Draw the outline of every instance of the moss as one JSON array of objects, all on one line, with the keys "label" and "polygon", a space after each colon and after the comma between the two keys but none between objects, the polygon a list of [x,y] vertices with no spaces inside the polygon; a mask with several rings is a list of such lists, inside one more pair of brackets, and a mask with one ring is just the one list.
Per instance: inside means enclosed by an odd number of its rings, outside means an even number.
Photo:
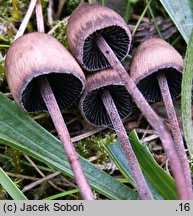
[{"label": "moss", "polygon": [[67,19],[62,20],[61,22],[57,23],[53,23],[53,28],[55,25],[59,25],[57,29],[56,29],[52,35],[52,36],[56,38],[67,48],[69,48],[69,46],[66,33],[67,29]]},{"label": "moss", "polygon": [[96,160],[93,162],[99,164],[103,164],[109,162],[109,158],[108,154],[105,150],[103,146],[106,145],[110,144],[114,142],[115,142],[115,136],[117,136],[113,133],[114,134],[109,133],[105,134],[102,133],[96,136],[91,136],[78,143],[78,145],[77,150],[80,155],[87,159],[88,159],[92,157],[96,157]]}]

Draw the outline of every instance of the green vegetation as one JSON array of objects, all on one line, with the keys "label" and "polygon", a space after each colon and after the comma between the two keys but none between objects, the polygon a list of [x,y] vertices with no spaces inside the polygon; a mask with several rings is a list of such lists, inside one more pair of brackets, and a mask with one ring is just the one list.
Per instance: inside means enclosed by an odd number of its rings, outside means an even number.
[{"label": "green vegetation", "polygon": [[[0,117],[0,199],[80,199],[79,191],[76,187],[72,172],[58,140],[56,132],[48,114],[43,113],[35,114],[27,114],[18,109],[14,103],[6,81],[5,72],[5,56],[24,17],[29,5],[30,0],[0,0]],[[127,23],[133,25],[133,43],[130,54],[131,56],[138,44],[148,37],[162,37],[175,47],[185,59],[182,88],[182,99],[177,100],[177,110],[181,109],[183,130],[188,150],[189,161],[192,168],[193,151],[192,102],[193,50],[193,32],[191,36],[193,25],[193,0],[178,0],[174,1],[160,0],[124,0],[120,1],[110,0],[103,0],[98,2],[115,10],[124,18]],[[97,199],[139,199],[131,175],[112,128],[106,128],[97,131],[94,127],[89,125],[81,116],[77,105],[70,110],[63,112],[65,120],[80,157],[81,162]],[[153,131],[134,106],[133,113],[125,122],[125,126],[128,132],[128,137],[131,141],[132,145],[155,199],[177,199],[175,183],[169,172],[170,170],[163,149],[155,131]],[[44,18],[46,31],[59,40],[68,48],[68,42],[66,34],[66,28],[70,14],[81,2],[77,0],[65,0],[62,5],[57,1],[51,6],[49,0],[42,0]],[[35,14],[34,13],[29,22],[25,33],[37,30]],[[164,107],[162,103],[158,103],[155,107],[165,120]],[[25,191],[25,196],[22,191],[25,187],[42,178],[41,183]],[[62,173],[44,182],[45,177],[58,171]],[[127,58],[124,63],[128,69],[131,58]],[[181,114],[177,113],[180,121]],[[93,3],[98,1],[87,1]]]}]

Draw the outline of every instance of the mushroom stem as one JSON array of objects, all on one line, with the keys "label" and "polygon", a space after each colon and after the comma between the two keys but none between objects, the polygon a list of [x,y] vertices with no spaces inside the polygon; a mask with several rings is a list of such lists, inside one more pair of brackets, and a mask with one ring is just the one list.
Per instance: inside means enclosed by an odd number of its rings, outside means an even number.
[{"label": "mushroom stem", "polygon": [[46,105],[49,113],[51,117],[58,134],[61,141],[66,154],[69,162],[74,173],[76,181],[77,184],[83,199],[88,200],[94,200],[94,197],[91,189],[85,175],[83,170],[72,142],[67,128],[54,95],[46,76],[43,76],[38,79],[38,83],[41,93],[41,94]]},{"label": "mushroom stem", "polygon": [[[76,182],[77,184],[83,199],[86,200],[94,200],[94,196],[91,189],[84,172],[77,155],[76,151],[72,142],[66,125],[63,118],[56,100],[48,80],[47,80],[46,76],[43,76],[38,79],[38,82],[41,94],[48,110],[60,139],[67,157],[72,169],[75,176]],[[44,32],[45,28],[44,27],[43,13],[42,10],[41,0],[37,0],[36,7],[36,11],[37,27],[39,32]]]},{"label": "mushroom stem", "polygon": [[108,90],[103,90],[101,95],[103,103],[108,114],[111,120],[111,122],[115,130],[121,145],[124,153],[128,162],[129,167],[131,168],[131,172],[135,182],[135,184],[141,199],[145,200],[149,200],[153,199],[152,195],[145,180],[142,172],[136,157],[134,153],[130,143],[125,129],[121,119],[117,110],[116,106],[110,93]]},{"label": "mushroom stem", "polygon": [[178,156],[181,162],[183,169],[186,182],[190,197],[192,197],[193,199],[192,190],[192,185],[191,176],[188,159],[186,154],[182,137],[180,129],[176,115],[175,110],[171,96],[167,80],[165,75],[163,72],[159,72],[157,76],[158,81],[162,96],[165,106],[169,122],[170,128],[171,128],[171,132],[173,136],[174,142]]},{"label": "mushroom stem", "polygon": [[165,126],[158,116],[153,110],[143,96],[136,86],[132,79],[130,77],[125,69],[108,44],[105,40],[101,35],[98,35],[95,40],[99,48],[103,54],[107,59],[113,68],[119,75],[123,83],[133,99],[137,106],[150,124],[158,133],[162,142],[164,149],[170,162],[170,165],[173,172],[174,177],[176,181],[177,188],[180,199],[190,199],[189,194],[187,188],[185,179],[183,175],[183,170],[180,162],[178,158],[174,144],[174,143],[171,136],[167,130]]}]

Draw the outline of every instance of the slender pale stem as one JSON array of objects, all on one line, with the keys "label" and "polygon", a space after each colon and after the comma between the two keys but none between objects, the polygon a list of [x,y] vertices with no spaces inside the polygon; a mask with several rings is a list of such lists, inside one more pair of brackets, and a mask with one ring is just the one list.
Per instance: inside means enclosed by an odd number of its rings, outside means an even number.
[{"label": "slender pale stem", "polygon": [[47,11],[48,16],[47,14],[48,20],[48,24],[51,26],[53,22],[54,19],[53,18],[54,9],[53,8],[54,5],[52,4],[54,3],[53,0],[49,0],[49,3]]},{"label": "slender pale stem", "polygon": [[79,160],[73,144],[70,137],[68,130],[64,121],[56,100],[54,96],[53,92],[47,79],[46,76],[41,76],[38,80],[39,87],[41,92],[41,94],[46,105],[49,113],[51,117],[58,134],[70,164],[75,176],[76,182],[81,193],[83,199],[88,200],[94,200],[94,197],[87,180]]},{"label": "slender pale stem", "polygon": [[41,0],[37,0],[36,7],[36,20],[38,32],[40,32],[44,33],[45,31],[44,24],[43,13],[42,9]]},{"label": "slender pale stem", "polygon": [[14,41],[18,38],[23,35],[26,28],[30,19],[34,9],[36,5],[36,0],[31,0],[27,11],[18,30],[14,38]]},{"label": "slender pale stem", "polygon": [[98,36],[96,39],[96,42],[98,46],[113,68],[119,75],[123,83],[133,99],[137,106],[143,114],[144,116],[150,124],[158,133],[162,142],[165,151],[170,162],[170,164],[176,183],[180,199],[190,199],[185,179],[183,175],[183,169],[177,155],[173,140],[171,136],[167,130],[165,126],[158,116],[153,110],[143,96],[136,86],[132,79],[130,77],[127,72],[114,53],[108,44],[102,36]]},{"label": "slender pale stem", "polygon": [[130,142],[123,124],[118,112],[116,106],[110,93],[108,90],[104,90],[101,95],[103,103],[108,114],[111,120],[111,122],[114,128],[121,145],[131,171],[133,177],[139,194],[141,199],[146,200],[148,200],[153,199],[152,195],[149,189],[145,180],[142,172],[136,157],[131,146]]},{"label": "slender pale stem", "polygon": [[175,111],[175,110],[171,96],[167,80],[164,73],[163,72],[159,72],[157,76],[158,81],[162,96],[165,106],[169,122],[171,131],[173,136],[174,142],[178,156],[181,161],[187,186],[189,193],[189,194],[193,199],[192,190],[192,186],[191,173],[190,171],[188,159],[186,154],[184,145],[183,140]]},{"label": "slender pale stem", "polygon": [[58,6],[57,12],[56,15],[56,19],[60,19],[60,17],[62,13],[64,6],[67,2],[67,0],[60,0]]}]

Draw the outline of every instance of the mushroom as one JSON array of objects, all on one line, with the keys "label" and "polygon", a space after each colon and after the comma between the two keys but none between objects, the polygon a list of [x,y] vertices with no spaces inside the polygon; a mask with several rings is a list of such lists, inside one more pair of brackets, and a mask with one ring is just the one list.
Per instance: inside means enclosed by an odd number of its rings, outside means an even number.
[{"label": "mushroom", "polygon": [[81,166],[77,155],[61,113],[59,109],[66,109],[72,106],[84,89],[85,81],[85,77],[80,67],[71,55],[59,41],[48,35],[43,33],[33,32],[35,33],[30,33],[18,38],[12,45],[8,51],[5,64],[6,68],[6,74],[9,87],[17,105],[27,112],[32,112],[47,111],[49,112],[64,148],[66,154],[75,176],[77,184],[84,200],[85,199],[93,200],[93,195],[89,186],[83,170]]},{"label": "mushroom", "polygon": [[168,158],[175,178],[180,199],[190,199],[183,174],[183,170],[179,160],[175,153],[176,150],[171,136],[163,123],[147,102],[123,66],[120,62],[126,57],[130,49],[131,37],[130,31],[122,18],[115,12],[109,8],[96,4],[88,4],[79,7],[75,10],[73,12],[70,17],[67,28],[67,36],[72,53],[86,71],[94,71],[101,70],[110,66],[118,73],[123,83],[136,104],[153,128],[157,131],[159,135]]},{"label": "mushroom", "polygon": [[80,106],[82,114],[87,121],[91,124],[97,126],[107,126],[112,125],[115,130],[129,165],[131,169],[132,175],[141,199],[153,199],[150,191],[144,178],[143,174],[139,165],[136,157],[133,151],[130,143],[125,129],[121,119],[126,118],[131,112],[131,98],[128,92],[119,77],[117,73],[112,69],[108,69],[91,74],[87,78],[87,80],[84,93],[83,94],[80,101]]},{"label": "mushroom", "polygon": [[130,71],[131,76],[133,80],[137,85],[138,88],[142,93],[148,102],[157,102],[163,99],[168,117],[170,126],[177,152],[179,158],[183,166],[184,174],[190,194],[192,194],[192,186],[191,175],[189,167],[188,159],[186,155],[183,140],[181,133],[176,115],[174,106],[172,101],[180,95],[181,91],[181,87],[183,64],[183,60],[179,53],[167,42],[159,38],[152,38],[144,41],[137,49],[133,58]]}]

